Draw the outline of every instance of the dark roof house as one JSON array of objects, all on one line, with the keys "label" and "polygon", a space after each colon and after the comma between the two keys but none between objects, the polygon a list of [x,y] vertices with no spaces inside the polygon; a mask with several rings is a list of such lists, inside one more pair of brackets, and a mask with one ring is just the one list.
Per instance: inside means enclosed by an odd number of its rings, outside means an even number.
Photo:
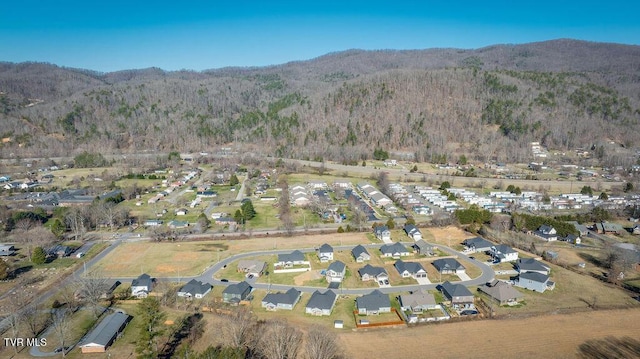
[{"label": "dark roof house", "polygon": [[375,315],[380,313],[389,312],[391,311],[391,305],[389,295],[381,293],[379,290],[375,290],[370,293],[357,298],[356,299],[356,307],[359,315]]},{"label": "dark roof house", "polygon": [[107,316],[85,337],[80,346],[82,353],[98,353],[105,352],[107,347],[111,345],[121,333],[132,317],[126,314],[120,312],[116,312]]}]

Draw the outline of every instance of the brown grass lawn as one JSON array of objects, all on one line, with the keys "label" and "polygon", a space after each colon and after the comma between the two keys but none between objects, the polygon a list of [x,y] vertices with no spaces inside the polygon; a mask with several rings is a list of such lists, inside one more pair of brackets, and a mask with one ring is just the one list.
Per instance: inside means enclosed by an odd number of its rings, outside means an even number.
[{"label": "brown grass lawn", "polygon": [[[443,245],[450,246],[454,248],[463,241],[468,238],[472,238],[476,236],[459,228],[452,226],[446,227],[431,227],[427,229],[429,230],[421,229],[426,241]],[[425,237],[425,232],[431,233],[429,237]]]},{"label": "brown grass lawn", "polygon": [[[613,310],[609,311],[594,311],[561,315],[547,315],[522,319],[489,320],[423,325],[410,328],[394,328],[363,331],[341,331],[340,336],[349,358],[358,359],[381,358],[475,358],[488,357],[494,354],[502,358],[576,358],[577,347],[586,340],[611,336],[619,337],[626,336],[636,337],[640,326],[640,310]],[[415,343],[429,343],[427,347]],[[499,354],[496,354],[496,346],[500,348]]]},{"label": "brown grass lawn", "polygon": [[[364,233],[346,233],[339,236],[334,234],[324,235],[310,235],[291,237],[256,238],[244,240],[227,240],[184,242],[143,242],[123,243],[95,266],[106,275],[115,277],[138,276],[141,271],[156,276],[187,276],[196,275],[218,260],[239,253],[262,250],[281,249],[293,249],[318,247],[324,243],[328,243],[335,246],[340,245],[354,245],[368,242]],[[318,268],[326,268],[324,263]],[[229,267],[236,267],[232,263]]]}]

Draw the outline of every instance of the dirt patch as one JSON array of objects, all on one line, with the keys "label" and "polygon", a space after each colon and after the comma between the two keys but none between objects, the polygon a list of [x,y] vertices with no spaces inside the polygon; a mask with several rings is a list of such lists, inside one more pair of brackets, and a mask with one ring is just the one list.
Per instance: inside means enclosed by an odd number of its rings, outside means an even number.
[{"label": "dirt patch", "polygon": [[322,278],[318,270],[312,270],[310,271],[304,272],[294,278],[294,281],[296,286],[300,286],[304,285],[305,282],[312,280],[316,280]]},{"label": "dirt patch", "polygon": [[[509,358],[538,358],[543,357],[566,358],[575,358],[578,346],[586,340],[597,338],[630,336],[634,337],[640,328],[640,310],[609,310],[561,315],[547,315],[523,319],[485,320],[460,323],[447,323],[399,329],[381,329],[368,332],[349,332],[340,334],[347,353],[346,357],[357,359],[402,357],[407,358],[425,358],[425,347],[416,344],[416,339],[429,344],[428,349],[429,357],[440,358],[462,358],[483,357],[495,352],[496,347],[500,347],[500,357]],[[456,341],[456,345],[451,345],[452,338],[464,339]],[[494,335],[497,333],[509,333],[502,335]],[[531,340],[534,332],[535,340]]]},{"label": "dirt patch", "polygon": [[447,245],[451,244],[452,245],[461,243],[465,239],[474,237],[474,235],[459,228],[451,226],[446,227],[432,227],[428,228],[428,232],[432,234],[434,238],[435,243]]}]

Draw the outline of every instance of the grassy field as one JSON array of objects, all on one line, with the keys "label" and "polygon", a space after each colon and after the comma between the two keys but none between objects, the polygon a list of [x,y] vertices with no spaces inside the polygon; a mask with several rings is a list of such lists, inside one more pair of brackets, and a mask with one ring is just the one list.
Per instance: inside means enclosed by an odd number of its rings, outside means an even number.
[{"label": "grassy field", "polygon": [[141,273],[147,273],[154,276],[192,276],[200,273],[217,260],[219,255],[228,249],[228,243],[220,242],[187,242],[183,243],[167,242],[156,243],[146,242],[123,243],[97,264],[95,268],[106,276],[117,277],[137,276]]},{"label": "grassy field", "polygon": [[[339,335],[346,350],[346,357],[358,359],[402,357],[403,358],[425,358],[425,349],[423,345],[416,345],[416,338],[428,345],[428,357],[441,358],[472,358],[483,357],[489,353],[495,353],[496,346],[500,347],[500,358],[576,358],[577,346],[586,340],[596,338],[629,336],[634,337],[640,328],[640,310],[614,310],[612,311],[593,311],[564,315],[552,314],[523,319],[499,320],[486,320],[418,326],[404,329],[389,328],[364,331],[341,331]],[[531,340],[531,333],[535,333],[535,340]],[[497,337],[488,333],[500,333]],[[451,344],[455,337],[455,345]],[[504,346],[506,340],[509,344]]]}]

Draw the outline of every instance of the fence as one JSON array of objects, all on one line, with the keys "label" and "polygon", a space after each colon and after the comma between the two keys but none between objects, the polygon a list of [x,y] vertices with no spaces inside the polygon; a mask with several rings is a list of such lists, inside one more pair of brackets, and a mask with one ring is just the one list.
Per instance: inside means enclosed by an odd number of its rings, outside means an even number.
[{"label": "fence", "polygon": [[391,312],[396,314],[398,320],[384,322],[376,323],[360,324],[358,321],[358,311],[356,310],[353,311],[355,323],[358,329],[366,328],[385,327],[392,326],[405,325],[405,321],[403,320],[402,316],[395,308],[391,308]]}]

